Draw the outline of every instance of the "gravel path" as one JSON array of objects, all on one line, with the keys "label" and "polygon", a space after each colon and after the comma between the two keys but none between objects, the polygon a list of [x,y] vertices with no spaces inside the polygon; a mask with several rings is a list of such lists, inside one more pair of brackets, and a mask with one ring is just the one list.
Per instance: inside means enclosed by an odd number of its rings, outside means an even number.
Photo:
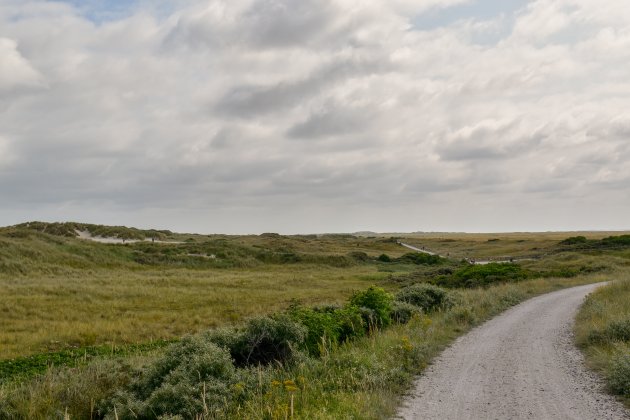
[{"label": "gravel path", "polygon": [[574,317],[584,298],[599,285],[587,285],[554,292],[524,302],[461,337],[436,360],[417,381],[412,396],[408,398],[399,413],[399,418],[410,419],[596,419],[630,419],[628,411],[612,397],[604,394],[600,380],[584,367],[582,355],[573,344],[572,328]]}]

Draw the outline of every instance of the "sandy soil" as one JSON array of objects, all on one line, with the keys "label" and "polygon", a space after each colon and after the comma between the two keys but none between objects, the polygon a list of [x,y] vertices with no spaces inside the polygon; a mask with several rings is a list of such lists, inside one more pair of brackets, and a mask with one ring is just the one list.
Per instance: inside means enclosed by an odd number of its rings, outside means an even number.
[{"label": "sandy soil", "polygon": [[555,292],[529,300],[511,309],[460,338],[444,352],[416,383],[414,393],[405,401],[398,418],[411,419],[630,419],[630,413],[612,397],[603,393],[601,380],[584,366],[582,355],[574,346],[572,331],[574,317],[585,296],[599,286],[587,285]]},{"label": "sandy soil", "polygon": [[[467,259],[471,264],[480,265],[486,265],[492,263],[505,263],[523,261],[527,261],[534,260],[534,258],[520,258],[516,257],[512,258],[504,257],[504,259],[495,259],[481,260]],[[438,254],[434,252],[428,250],[415,247],[406,243],[398,242],[402,246],[409,249],[422,253],[430,255],[437,255],[443,258],[448,258],[448,256]]]},{"label": "sandy soil", "polygon": [[[109,237],[93,236],[89,231],[85,231],[75,230],[77,237],[81,239],[90,240],[95,242],[113,244],[125,244],[139,242],[143,241],[129,239],[125,240],[118,238],[113,237]],[[170,241],[163,241],[157,240],[145,239],[144,242],[166,243],[169,244],[180,244],[184,242]]]}]

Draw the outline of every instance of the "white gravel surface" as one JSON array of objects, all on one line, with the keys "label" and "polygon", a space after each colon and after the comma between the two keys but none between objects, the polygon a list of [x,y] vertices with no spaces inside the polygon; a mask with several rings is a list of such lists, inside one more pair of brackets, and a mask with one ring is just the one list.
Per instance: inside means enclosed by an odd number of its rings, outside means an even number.
[{"label": "white gravel surface", "polygon": [[628,411],[612,397],[605,394],[601,380],[586,368],[581,354],[573,342],[573,323],[576,312],[585,297],[599,285],[587,285],[550,293],[524,302],[461,337],[436,360],[417,381],[413,393],[406,401],[397,418],[415,419],[630,419]]}]

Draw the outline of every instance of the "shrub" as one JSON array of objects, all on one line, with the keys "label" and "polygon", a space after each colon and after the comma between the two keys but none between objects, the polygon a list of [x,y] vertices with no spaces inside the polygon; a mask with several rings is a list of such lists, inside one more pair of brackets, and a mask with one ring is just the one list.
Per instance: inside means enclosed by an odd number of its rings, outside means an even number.
[{"label": "shrub", "polygon": [[353,251],[348,254],[348,258],[349,257],[354,260],[360,262],[364,262],[369,260],[370,258],[367,253],[359,251]]},{"label": "shrub", "polygon": [[213,343],[218,346],[227,350],[232,354],[234,349],[244,340],[243,336],[243,332],[231,327],[225,327],[223,328],[209,330],[201,334],[205,339]]},{"label": "shrub", "polygon": [[385,263],[391,262],[391,258],[386,254],[382,254],[376,259],[381,262],[387,262]]},{"label": "shrub", "polygon": [[630,319],[623,319],[625,320],[615,321],[609,324],[602,330],[598,331],[596,330],[591,332],[588,337],[588,340],[593,343],[611,341],[630,341]]},{"label": "shrub", "polygon": [[418,307],[409,303],[400,301],[394,301],[392,306],[391,319],[395,322],[399,324],[405,324],[409,322],[414,316],[422,313],[421,309]]},{"label": "shrub", "polygon": [[626,319],[618,321],[612,322],[606,329],[606,334],[611,340],[616,341],[630,341],[630,319]]},{"label": "shrub", "polygon": [[428,312],[438,309],[452,307],[452,299],[448,291],[440,287],[433,285],[424,283],[420,283],[401,289],[396,295],[396,300],[402,302],[408,303],[422,309],[423,311]]},{"label": "shrub", "polygon": [[605,247],[614,246],[630,246],[630,235],[622,235],[618,236],[613,236],[607,237],[601,240],[602,245],[607,246]]},{"label": "shrub", "polygon": [[230,346],[230,353],[238,366],[267,364],[274,362],[281,362],[290,361],[305,341],[307,333],[307,328],[293,320],[285,313],[271,317],[267,316],[250,319],[242,330],[236,330],[235,337],[228,339],[224,338]]},{"label": "shrub", "polygon": [[402,262],[410,263],[418,265],[437,265],[443,263],[444,259],[437,255],[432,255],[424,253],[415,252],[405,254],[397,259],[397,261]]},{"label": "shrub", "polygon": [[339,308],[334,311],[334,315],[337,321],[339,328],[339,342],[343,343],[353,338],[362,337],[365,333],[366,325],[363,320],[360,310],[354,306],[347,306],[349,307]]},{"label": "shrub", "polygon": [[607,373],[609,387],[613,393],[626,397],[630,397],[630,355],[627,350],[623,351],[620,351],[612,360]]},{"label": "shrub", "polygon": [[392,307],[393,297],[382,288],[371,286],[367,290],[355,293],[350,300],[350,304],[359,308],[366,308],[373,311],[373,326],[380,327],[388,326],[391,322],[390,313],[391,315]]},{"label": "shrub", "polygon": [[320,355],[324,345],[342,343],[356,337],[364,336],[365,332],[365,324],[360,309],[354,306],[345,307],[334,305],[312,308],[307,308],[295,305],[290,308],[288,313],[291,318],[308,328],[304,344],[304,348],[312,355],[318,356]]},{"label": "shrub", "polygon": [[307,331],[304,342],[304,346],[311,355],[319,356],[324,346],[333,343],[338,343],[340,338],[340,324],[333,311],[319,310],[309,308],[293,306],[289,311],[289,316],[294,320],[305,326]]},{"label": "shrub", "polygon": [[455,272],[451,276],[437,277],[438,284],[450,287],[461,287],[470,288],[488,285],[499,282],[518,281],[528,278],[530,273],[517,264],[505,263],[492,263],[484,265],[470,265],[460,269]]},{"label": "shrub", "polygon": [[562,245],[573,245],[584,244],[587,242],[587,238],[583,236],[573,236],[575,237],[570,237],[563,240],[558,244]]},{"label": "shrub", "polygon": [[107,414],[104,418],[153,418],[164,416],[180,415],[186,418],[193,418],[207,410],[214,412],[222,408],[231,397],[230,387],[236,377],[236,371],[228,351],[219,347],[202,336],[198,335],[186,337],[180,342],[169,347],[164,356],[148,366],[125,391],[120,391],[102,405],[102,409]]}]

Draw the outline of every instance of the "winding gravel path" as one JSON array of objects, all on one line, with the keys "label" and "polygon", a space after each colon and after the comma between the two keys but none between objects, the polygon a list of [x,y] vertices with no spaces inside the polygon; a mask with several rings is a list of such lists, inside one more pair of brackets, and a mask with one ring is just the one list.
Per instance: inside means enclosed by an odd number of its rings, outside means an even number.
[{"label": "winding gravel path", "polygon": [[594,419],[630,419],[628,411],[612,397],[604,394],[600,380],[584,367],[582,356],[573,343],[572,329],[574,317],[583,299],[599,285],[587,285],[554,292],[523,302],[458,339],[452,346],[445,350],[417,381],[413,395],[407,399],[399,413],[399,418],[410,419]]}]

